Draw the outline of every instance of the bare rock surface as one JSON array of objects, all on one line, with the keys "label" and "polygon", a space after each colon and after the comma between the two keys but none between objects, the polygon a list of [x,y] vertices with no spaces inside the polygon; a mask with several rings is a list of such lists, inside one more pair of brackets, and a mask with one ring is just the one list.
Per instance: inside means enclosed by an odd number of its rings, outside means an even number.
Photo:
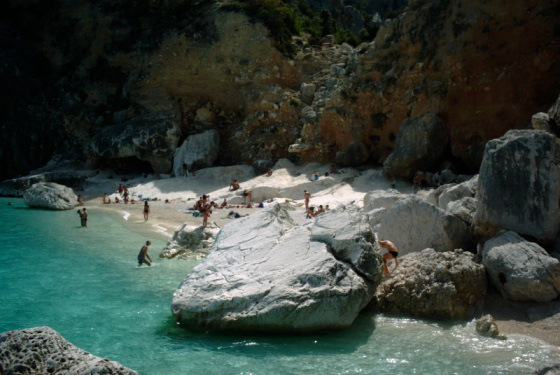
[{"label": "bare rock surface", "polygon": [[544,131],[528,130],[511,130],[502,137],[488,142],[480,169],[477,197],[478,205],[476,216],[475,231],[483,239],[493,238],[500,229],[511,230],[523,235],[529,235],[546,244],[552,244],[556,239],[560,225],[560,144],[555,136]]},{"label": "bare rock surface", "polygon": [[10,331],[0,334],[0,374],[70,374],[83,375],[98,374],[131,375],[138,373],[106,358],[97,357],[75,346],[67,341],[57,332],[49,327],[36,327],[27,329]]},{"label": "bare rock surface", "polygon": [[52,182],[41,182],[33,185],[23,194],[24,203],[31,207],[58,210],[66,210],[74,208],[78,205],[77,196],[71,188]]},{"label": "bare rock surface", "polygon": [[220,230],[218,227],[210,227],[196,226],[185,223],[175,231],[172,238],[160,253],[159,258],[176,259],[200,259],[204,257],[208,254],[214,243],[216,237]]},{"label": "bare rock surface", "polygon": [[484,267],[472,261],[472,254],[458,250],[440,253],[432,249],[426,249],[420,252],[412,253],[400,258],[399,266],[391,273],[385,279],[378,287],[371,306],[374,310],[387,313],[428,318],[445,319],[468,318],[482,305],[486,297],[486,279]]},{"label": "bare rock surface", "polygon": [[480,335],[500,339],[506,339],[506,337],[500,333],[496,323],[493,317],[489,313],[476,320],[476,330]]},{"label": "bare rock surface", "polygon": [[458,248],[465,249],[468,245],[468,233],[466,224],[458,218],[415,196],[410,196],[405,199],[400,200],[391,207],[382,217],[378,234],[379,239],[389,239],[395,243],[402,255],[422,250],[426,248],[433,248],[437,251],[451,251]]},{"label": "bare rock surface", "polygon": [[[359,214],[360,221],[346,227],[352,233],[340,233],[349,212],[343,206],[322,214],[317,219],[319,226],[310,222],[299,225],[289,216],[287,204],[275,204],[246,217],[238,219],[223,227],[212,250],[204,262],[195,267],[173,295],[172,313],[182,325],[193,328],[214,330],[280,332],[310,332],[341,329],[350,325],[372,297],[377,283],[371,280],[379,280],[381,272],[381,258],[374,244],[369,242],[373,237],[364,215]],[[327,216],[339,216],[339,226],[330,231],[331,221]],[[371,264],[377,265],[377,275]],[[336,259],[339,254],[343,259]]]},{"label": "bare rock surface", "polygon": [[173,170],[176,176],[184,176],[183,164],[186,164],[190,168],[194,167],[197,169],[212,167],[218,157],[219,147],[219,133],[213,129],[205,132],[190,136],[185,140],[181,146],[176,149],[174,155]]},{"label": "bare rock surface", "polygon": [[542,248],[536,244],[525,240],[515,232],[507,231],[486,242],[482,251],[483,261],[492,282],[504,298],[516,301],[524,301],[547,302],[555,299],[560,291],[560,262],[551,256]]}]

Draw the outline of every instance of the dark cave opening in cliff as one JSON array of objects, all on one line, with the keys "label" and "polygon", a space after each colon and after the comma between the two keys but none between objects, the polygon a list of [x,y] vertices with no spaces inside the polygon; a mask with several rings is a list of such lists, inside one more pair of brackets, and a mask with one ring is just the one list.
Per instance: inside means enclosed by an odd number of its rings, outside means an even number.
[{"label": "dark cave opening in cliff", "polygon": [[96,168],[103,170],[113,170],[116,176],[121,176],[143,174],[149,174],[154,173],[153,169],[150,163],[146,161],[143,161],[135,157],[128,157],[124,158],[112,159],[104,158],[100,158],[96,163]]}]

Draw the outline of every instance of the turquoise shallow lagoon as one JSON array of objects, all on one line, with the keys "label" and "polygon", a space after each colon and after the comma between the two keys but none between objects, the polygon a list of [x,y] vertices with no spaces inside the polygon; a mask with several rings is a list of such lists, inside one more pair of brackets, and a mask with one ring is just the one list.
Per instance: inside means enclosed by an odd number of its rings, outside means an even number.
[{"label": "turquoise shallow lagoon", "polygon": [[91,210],[87,229],[81,229],[76,211],[55,212],[28,209],[20,199],[0,198],[0,332],[39,326],[50,326],[75,345],[95,355],[112,359],[143,374],[155,375],[166,374],[412,374],[527,374],[543,364],[560,361],[560,349],[523,336],[515,336],[504,342],[476,336],[472,322],[435,322],[387,317],[379,315],[363,315],[347,330],[333,334],[296,337],[277,337],[250,335],[219,335],[184,330],[175,323],[170,310],[172,294],[185,276],[194,266],[194,262],[162,260],[156,257],[167,241],[162,237],[152,237],[151,255],[155,262],[152,267],[137,267],[136,256],[146,237],[125,227],[122,218],[100,211]]}]

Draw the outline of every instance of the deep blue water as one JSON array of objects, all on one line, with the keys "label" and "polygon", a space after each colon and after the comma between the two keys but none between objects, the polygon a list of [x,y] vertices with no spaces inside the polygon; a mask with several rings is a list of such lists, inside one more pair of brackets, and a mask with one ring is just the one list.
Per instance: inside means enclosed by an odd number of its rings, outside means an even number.
[{"label": "deep blue water", "polygon": [[[342,332],[325,335],[278,337],[210,334],[185,330],[175,324],[170,309],[173,292],[196,263],[191,262],[159,259],[158,255],[167,240],[154,235],[149,238],[125,228],[122,218],[103,211],[90,210],[88,228],[81,228],[76,210],[58,212],[28,209],[20,199],[0,198],[0,332],[39,326],[50,326],[72,343],[95,355],[112,359],[143,374],[267,374],[526,374],[543,364],[560,361],[560,349],[519,335],[503,341],[480,337],[474,333],[473,323],[442,323],[368,315],[360,316],[353,326]],[[152,267],[137,267],[136,258],[139,249],[147,239],[151,240],[150,254],[155,261]]]}]

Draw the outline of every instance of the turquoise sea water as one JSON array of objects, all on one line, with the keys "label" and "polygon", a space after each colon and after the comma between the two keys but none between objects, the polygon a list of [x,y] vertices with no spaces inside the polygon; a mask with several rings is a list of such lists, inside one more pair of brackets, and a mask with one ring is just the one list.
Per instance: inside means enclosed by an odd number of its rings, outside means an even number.
[{"label": "turquoise sea water", "polygon": [[112,359],[143,374],[155,375],[176,374],[412,374],[527,374],[539,366],[560,360],[560,349],[520,335],[501,341],[480,337],[474,333],[473,323],[443,323],[369,315],[361,315],[353,326],[342,332],[324,335],[276,337],[252,335],[223,335],[187,331],[176,325],[170,311],[172,294],[195,262],[163,260],[156,257],[167,241],[162,237],[151,237],[150,254],[155,261],[152,267],[137,267],[136,256],[146,237],[124,227],[122,218],[104,212],[91,210],[87,229],[81,228],[76,210],[61,212],[28,209],[20,199],[0,198],[0,332],[39,326],[50,326],[75,345],[95,355]]}]

